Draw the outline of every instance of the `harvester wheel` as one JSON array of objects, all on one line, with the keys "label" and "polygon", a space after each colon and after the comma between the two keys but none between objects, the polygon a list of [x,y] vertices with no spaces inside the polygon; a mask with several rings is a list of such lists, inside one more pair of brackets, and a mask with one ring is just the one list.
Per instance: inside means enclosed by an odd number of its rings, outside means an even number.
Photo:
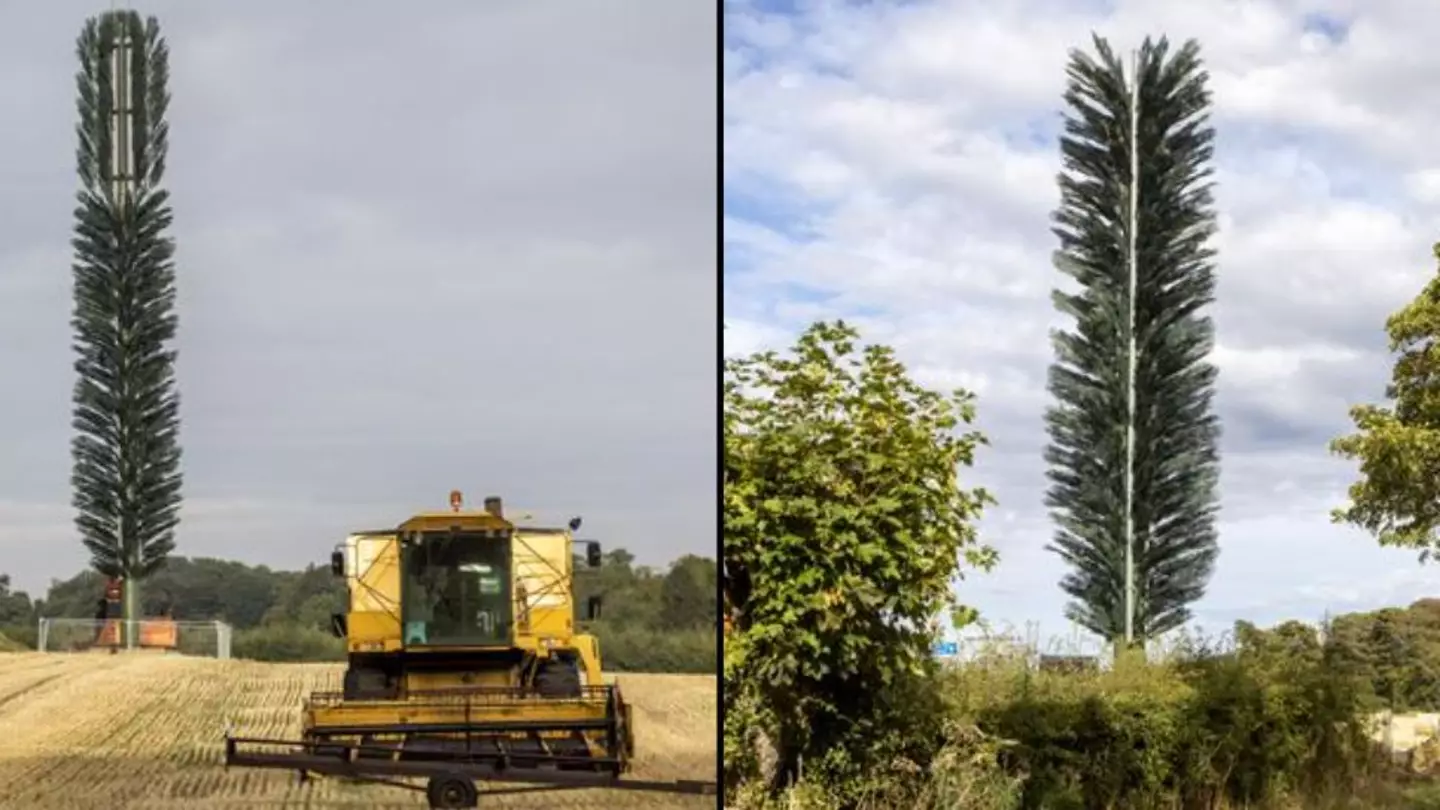
[{"label": "harvester wheel", "polygon": [[556,657],[543,662],[535,676],[535,687],[540,696],[555,698],[570,698],[579,697],[582,693],[578,663],[573,659]]},{"label": "harvester wheel", "polygon": [[478,791],[472,779],[460,774],[440,774],[430,778],[426,791],[427,798],[431,808],[457,809],[462,808],[475,808],[478,804]]}]

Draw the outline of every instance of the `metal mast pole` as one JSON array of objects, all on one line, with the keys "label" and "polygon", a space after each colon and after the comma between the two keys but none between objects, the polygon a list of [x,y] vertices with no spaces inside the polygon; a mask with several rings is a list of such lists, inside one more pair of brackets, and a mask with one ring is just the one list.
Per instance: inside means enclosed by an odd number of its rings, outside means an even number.
[{"label": "metal mast pole", "polygon": [[1137,358],[1136,325],[1136,296],[1138,277],[1136,250],[1138,225],[1139,169],[1138,141],[1139,123],[1139,60],[1137,52],[1132,52],[1132,68],[1130,100],[1129,142],[1130,160],[1128,230],[1128,357],[1126,430],[1124,543],[1125,547],[1125,640],[1127,649],[1133,643],[1135,636],[1135,570],[1134,481]]},{"label": "metal mast pole", "polygon": [[[110,54],[112,110],[110,124],[111,158],[111,194],[117,215],[123,216],[125,210],[132,204],[135,184],[133,137],[133,108],[131,68],[133,46],[127,26],[118,29],[116,40],[111,43]],[[127,649],[133,649],[138,635],[138,584],[130,574],[136,561],[126,558],[123,579],[124,623]],[[127,547],[127,538],[121,535],[122,554]],[[119,529],[124,532],[131,527],[123,525]],[[127,272],[129,268],[121,267],[120,272]],[[112,15],[110,22],[115,26],[115,19]],[[114,14],[114,0],[110,7]],[[127,336],[121,335],[122,342]]]}]

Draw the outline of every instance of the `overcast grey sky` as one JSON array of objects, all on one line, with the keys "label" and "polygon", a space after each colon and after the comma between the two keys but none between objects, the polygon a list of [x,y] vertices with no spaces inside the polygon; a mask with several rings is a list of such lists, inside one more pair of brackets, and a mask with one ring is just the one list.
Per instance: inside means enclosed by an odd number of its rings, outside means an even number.
[{"label": "overcast grey sky", "polygon": [[[443,508],[453,487],[475,502],[490,492],[541,516],[584,515],[587,534],[658,565],[690,552],[713,556],[716,543],[717,83],[716,16],[710,4],[667,0],[428,0],[404,12],[404,4],[329,0],[205,4],[172,0],[136,7],[159,18],[171,51],[171,146],[168,173],[176,220],[185,495],[177,554],[221,556],[288,568],[322,560],[348,529],[392,524],[418,509]],[[0,424],[0,569],[32,591],[87,564],[69,509],[71,355],[69,246],[74,189],[74,40],[85,18],[106,5],[53,0],[0,3],[9,43],[0,57],[0,366],[7,381]]]},{"label": "overcast grey sky", "polygon": [[1217,408],[1223,421],[1220,556],[1208,595],[1196,605],[1197,621],[1216,629],[1241,616],[1262,622],[1402,604],[1440,590],[1440,571],[1327,518],[1357,474],[1355,465],[1328,455],[1327,441],[1349,430],[1348,407],[1381,400],[1391,367],[1383,327],[1387,315],[1417,294],[1436,271],[1431,246],[1440,236],[1440,155],[1434,146],[1440,110],[1432,101],[1440,75],[1440,3],[1403,0],[919,0],[903,3],[727,0],[725,27],[725,350],[732,354],[785,345],[815,318],[846,316],[870,339],[892,345],[920,379],[935,386],[963,385],[977,392],[981,426],[992,440],[964,480],[988,486],[1000,501],[981,526],[1002,557],[996,572],[965,581],[960,596],[998,624],[1040,622],[1043,636],[1063,634],[1062,562],[1044,548],[1054,532],[1043,505],[1045,376],[1052,355],[1047,330],[1063,324],[1048,298],[1061,277],[1051,264],[1050,214],[1058,202],[1058,126],[1067,52],[1098,32],[1126,53],[1147,35],[1200,40],[1214,91],[1218,221]]}]

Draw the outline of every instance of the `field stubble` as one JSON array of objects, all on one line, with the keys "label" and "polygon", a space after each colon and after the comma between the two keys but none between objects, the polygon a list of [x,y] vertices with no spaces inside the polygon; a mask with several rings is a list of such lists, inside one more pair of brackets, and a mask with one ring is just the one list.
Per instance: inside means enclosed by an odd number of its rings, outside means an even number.
[{"label": "field stubble", "polygon": [[[272,664],[168,656],[34,653],[0,655],[0,808],[145,808],[410,808],[426,806],[422,793],[323,779],[300,785],[292,772],[223,768],[223,730],[228,720],[238,735],[298,739],[300,703],[309,692],[337,685],[341,667],[327,664]],[[659,780],[715,778],[716,680],[705,676],[624,674],[617,679],[634,705],[637,745],[635,777]],[[481,806],[511,808],[710,807],[715,798],[588,790],[482,797]]]}]

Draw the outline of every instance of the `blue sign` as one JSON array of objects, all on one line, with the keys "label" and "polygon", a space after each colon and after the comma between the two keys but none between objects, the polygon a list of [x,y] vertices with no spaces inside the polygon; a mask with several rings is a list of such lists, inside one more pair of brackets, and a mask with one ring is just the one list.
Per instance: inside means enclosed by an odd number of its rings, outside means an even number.
[{"label": "blue sign", "polygon": [[939,642],[933,648],[934,655],[938,657],[954,657],[958,655],[958,642]]}]

